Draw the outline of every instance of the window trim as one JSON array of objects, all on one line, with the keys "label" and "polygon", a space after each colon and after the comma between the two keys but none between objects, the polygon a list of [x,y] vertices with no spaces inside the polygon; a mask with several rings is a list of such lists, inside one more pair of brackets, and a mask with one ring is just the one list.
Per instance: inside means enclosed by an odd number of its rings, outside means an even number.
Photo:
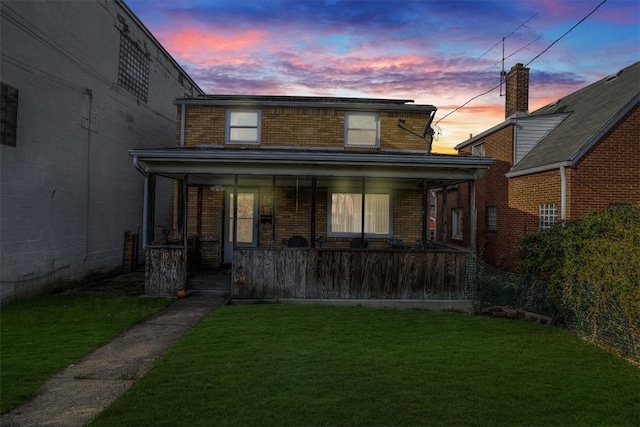
[{"label": "window trim", "polygon": [[[261,144],[261,110],[257,109],[237,109],[233,108],[226,110],[225,135],[225,144],[248,144],[257,145]],[[256,126],[231,126],[231,117],[232,113],[256,113]],[[256,140],[230,140],[232,127],[234,129],[256,129],[257,135]]]},{"label": "window trim", "polygon": [[[334,232],[331,230],[332,222],[332,214],[333,194],[354,194],[361,195],[362,193],[361,189],[353,188],[329,188],[327,192],[328,193],[327,204],[327,237],[344,237],[351,238],[363,236],[361,232]],[[383,194],[389,196],[388,216],[389,220],[388,229],[388,234],[378,234],[365,232],[364,236],[368,238],[389,238],[393,237],[393,225],[394,221],[393,214],[394,195],[392,189],[365,189],[365,196],[375,194]]]},{"label": "window trim", "polygon": [[463,209],[459,208],[453,208],[451,211],[451,240],[463,240],[464,231],[463,230],[464,223],[463,222]]},{"label": "window trim", "polygon": [[[345,112],[344,125],[344,146],[347,147],[374,148],[378,148],[380,145],[380,117],[379,113],[375,112],[357,111],[352,112]],[[349,118],[353,116],[364,116],[373,117],[375,122],[375,142],[372,144],[365,144],[349,143],[349,130],[363,130],[370,131],[373,129],[363,128],[352,128],[349,126],[350,122]]]}]

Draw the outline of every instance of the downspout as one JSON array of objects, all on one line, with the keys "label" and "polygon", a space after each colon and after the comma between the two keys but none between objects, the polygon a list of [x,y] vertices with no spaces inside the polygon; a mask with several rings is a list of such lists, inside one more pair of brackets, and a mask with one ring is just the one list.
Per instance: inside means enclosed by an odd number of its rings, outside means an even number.
[{"label": "downspout", "polygon": [[133,161],[134,167],[143,175],[145,179],[144,183],[143,202],[143,217],[142,234],[143,232],[142,241],[142,249],[145,250],[147,245],[148,229],[148,206],[149,184],[149,178],[147,173],[144,169],[140,164],[137,156],[133,156]]},{"label": "downspout", "polygon": [[186,104],[182,103],[184,104],[181,104],[181,113],[180,134],[180,147],[183,148],[185,147],[185,131],[186,109]]},{"label": "downspout", "polygon": [[566,167],[567,166],[563,165],[559,167],[561,180],[561,219],[562,223],[565,223],[567,218],[567,190]]}]

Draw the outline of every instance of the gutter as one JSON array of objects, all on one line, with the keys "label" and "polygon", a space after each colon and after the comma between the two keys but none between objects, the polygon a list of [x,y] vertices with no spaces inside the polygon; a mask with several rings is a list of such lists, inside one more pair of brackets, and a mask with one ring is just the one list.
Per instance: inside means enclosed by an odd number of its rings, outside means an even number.
[{"label": "gutter", "polygon": [[564,161],[555,163],[522,170],[516,171],[515,172],[511,171],[504,175],[508,178],[512,178],[532,174],[553,170],[562,167],[568,167],[572,166],[571,161]]}]

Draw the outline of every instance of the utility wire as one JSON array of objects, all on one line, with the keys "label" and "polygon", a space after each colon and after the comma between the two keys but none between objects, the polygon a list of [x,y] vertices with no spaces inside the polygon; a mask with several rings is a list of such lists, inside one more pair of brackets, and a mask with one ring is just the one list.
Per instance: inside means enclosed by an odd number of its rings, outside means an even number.
[{"label": "utility wire", "polygon": [[504,37],[485,52],[476,59],[478,59],[482,58],[485,55],[490,52],[490,51],[501,43],[503,43],[505,39],[506,39],[512,35],[518,30],[524,26],[530,21],[538,15],[538,13],[536,13],[528,19],[523,23],[511,32],[506,36]]},{"label": "utility wire", "polygon": [[[584,17],[574,25],[562,35],[555,40],[546,48],[525,65],[526,67],[545,53],[554,45],[576,28],[579,25],[588,18],[595,12],[605,3],[609,0],[604,0]],[[501,86],[499,84],[480,94],[473,97],[460,106],[456,108],[438,120],[438,121],[433,124],[436,125],[441,121],[459,110],[474,100],[491,92]]]},{"label": "utility wire", "polygon": [[554,45],[563,38],[584,21],[589,17],[603,5],[608,0],[603,0],[599,5],[595,7],[592,11],[579,21],[565,33],[554,41],[545,49],[526,64],[526,67],[546,52]]}]

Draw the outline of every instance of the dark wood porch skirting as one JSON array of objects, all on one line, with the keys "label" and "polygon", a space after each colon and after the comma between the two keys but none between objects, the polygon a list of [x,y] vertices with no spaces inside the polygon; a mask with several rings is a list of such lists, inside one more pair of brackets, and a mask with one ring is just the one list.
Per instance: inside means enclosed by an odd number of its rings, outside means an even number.
[{"label": "dark wood porch skirting", "polygon": [[[419,301],[465,301],[465,308],[473,297],[473,254],[465,251],[395,251],[296,249],[235,249],[232,276],[232,297],[238,304],[242,299],[277,300],[331,300],[340,301],[355,300],[360,304],[369,301],[367,305],[388,306],[383,300],[399,302],[404,301],[405,305]],[[454,309],[453,305],[439,304],[445,309]]]}]

